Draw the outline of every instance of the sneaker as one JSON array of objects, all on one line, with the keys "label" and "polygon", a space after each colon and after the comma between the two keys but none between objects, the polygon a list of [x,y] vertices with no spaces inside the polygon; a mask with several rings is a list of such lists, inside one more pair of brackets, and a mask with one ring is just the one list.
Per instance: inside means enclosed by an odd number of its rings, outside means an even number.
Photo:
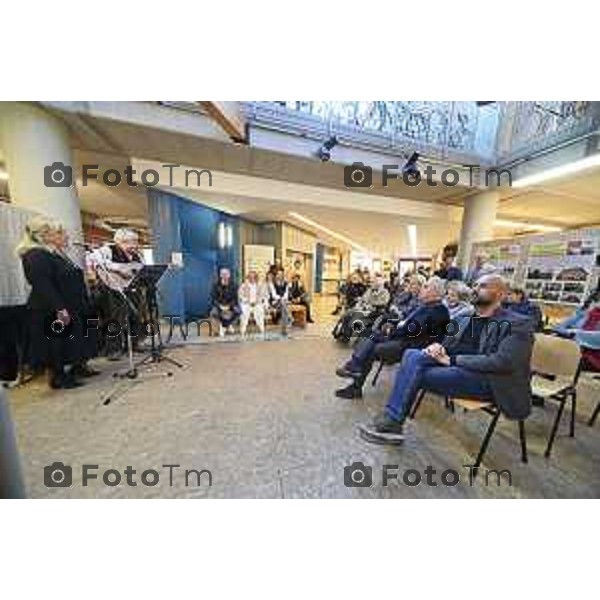
[{"label": "sneaker", "polygon": [[221,324],[219,327],[219,337],[224,337],[225,335],[225,330],[223,326]]},{"label": "sneaker", "polygon": [[362,394],[362,389],[352,384],[346,387],[336,390],[335,395],[340,398],[347,399],[362,399],[363,395]]},{"label": "sneaker", "polygon": [[355,379],[359,378],[363,375],[360,371],[356,371],[349,369],[347,365],[342,366],[336,369],[336,375],[343,378],[350,378]]},{"label": "sneaker", "polygon": [[234,334],[235,332],[234,326],[232,325],[231,325],[227,328],[227,332],[231,334]]},{"label": "sneaker", "polygon": [[359,430],[361,437],[366,441],[372,443],[397,445],[403,443],[405,436],[403,430],[403,422],[392,419],[385,415],[375,418],[372,423],[359,425]]}]

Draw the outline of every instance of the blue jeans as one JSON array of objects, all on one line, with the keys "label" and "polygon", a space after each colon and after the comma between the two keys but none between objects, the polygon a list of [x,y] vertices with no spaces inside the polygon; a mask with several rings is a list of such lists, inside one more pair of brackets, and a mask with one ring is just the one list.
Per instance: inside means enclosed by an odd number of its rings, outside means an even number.
[{"label": "blue jeans", "polygon": [[420,349],[407,349],[396,375],[393,389],[385,410],[387,416],[395,420],[404,420],[419,391],[423,389],[445,396],[462,396],[470,398],[492,400],[492,391],[484,375],[456,366],[443,366],[428,356]]}]

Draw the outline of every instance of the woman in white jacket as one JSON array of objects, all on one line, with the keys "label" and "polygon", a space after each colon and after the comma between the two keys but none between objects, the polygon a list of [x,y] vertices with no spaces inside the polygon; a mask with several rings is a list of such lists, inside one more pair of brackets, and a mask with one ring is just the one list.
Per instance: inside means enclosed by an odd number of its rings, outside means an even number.
[{"label": "woman in white jacket", "polygon": [[250,317],[252,316],[261,333],[264,333],[265,315],[268,306],[269,296],[269,291],[267,286],[264,281],[260,281],[256,271],[250,271],[247,276],[245,281],[241,285],[238,292],[241,311],[240,324],[240,333],[245,336]]}]

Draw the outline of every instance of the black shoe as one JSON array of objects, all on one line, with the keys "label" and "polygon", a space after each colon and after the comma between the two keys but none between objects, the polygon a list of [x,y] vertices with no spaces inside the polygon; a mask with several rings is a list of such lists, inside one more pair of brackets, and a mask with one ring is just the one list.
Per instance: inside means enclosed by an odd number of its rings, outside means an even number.
[{"label": "black shoe", "polygon": [[345,388],[343,388],[336,390],[335,395],[340,398],[347,399],[362,399],[362,390],[360,387],[356,387],[353,383]]},{"label": "black shoe", "polygon": [[404,442],[405,436],[403,432],[403,422],[392,419],[384,415],[375,419],[372,423],[360,425],[359,429],[361,437],[370,443],[398,445]]},{"label": "black shoe", "polygon": [[73,389],[81,387],[84,385],[82,382],[78,381],[73,377],[69,376],[62,377],[53,377],[50,381],[50,387],[53,389]]},{"label": "black shoe", "polygon": [[343,366],[336,369],[336,375],[343,378],[348,378],[357,379],[362,376],[362,372],[358,371],[349,370],[346,365]]},{"label": "black shoe", "polygon": [[315,322],[312,318],[308,319],[307,318],[307,323],[312,324],[316,323]]},{"label": "black shoe", "polygon": [[95,376],[100,374],[100,371],[92,368],[88,365],[77,365],[71,369],[70,374],[75,377],[88,378]]}]

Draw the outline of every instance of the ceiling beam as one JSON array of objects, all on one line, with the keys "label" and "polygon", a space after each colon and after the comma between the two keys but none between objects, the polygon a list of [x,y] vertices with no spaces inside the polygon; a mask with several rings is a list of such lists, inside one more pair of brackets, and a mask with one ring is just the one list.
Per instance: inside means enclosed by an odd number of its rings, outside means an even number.
[{"label": "ceiling beam", "polygon": [[241,143],[247,143],[245,121],[243,117],[239,103],[230,101],[197,101],[208,114],[227,134],[234,142]]}]

